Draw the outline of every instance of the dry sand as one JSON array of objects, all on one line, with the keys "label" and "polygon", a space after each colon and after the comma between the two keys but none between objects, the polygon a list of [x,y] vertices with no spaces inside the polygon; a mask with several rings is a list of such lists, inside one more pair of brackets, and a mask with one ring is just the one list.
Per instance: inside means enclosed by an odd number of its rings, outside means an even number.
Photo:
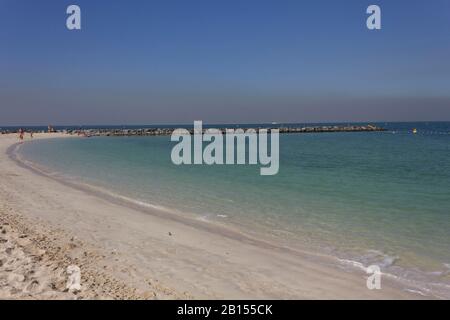
[{"label": "dry sand", "polygon": [[[234,230],[155,209],[144,209],[101,196],[92,190],[73,186],[20,165],[7,154],[7,149],[18,142],[17,135],[2,135],[0,141],[0,298],[57,299],[281,299],[417,299],[422,297],[400,289],[388,279],[382,279],[382,290],[367,290],[365,273],[356,271],[351,272],[338,269],[330,257],[314,255],[275,246],[267,242],[249,237]],[[81,268],[81,292],[70,292],[66,291],[67,267],[73,263]],[[33,140],[65,136],[61,134],[37,134]]]}]

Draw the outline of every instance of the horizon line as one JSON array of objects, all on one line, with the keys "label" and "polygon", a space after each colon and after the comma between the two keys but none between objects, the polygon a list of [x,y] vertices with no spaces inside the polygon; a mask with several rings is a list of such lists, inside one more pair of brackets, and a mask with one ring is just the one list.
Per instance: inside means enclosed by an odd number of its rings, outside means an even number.
[{"label": "horizon line", "polygon": [[[233,123],[227,122],[208,122],[202,121],[206,125],[244,125],[248,124],[255,125],[267,125],[276,124],[280,125],[301,124],[357,124],[368,123],[366,124],[375,123],[441,123],[450,122],[450,120],[416,120],[410,121],[406,120],[398,121],[383,121],[377,120],[379,121],[317,121],[295,122],[280,122],[276,121],[270,122],[237,122]],[[144,126],[176,126],[193,125],[193,120],[192,123],[159,123],[137,124],[44,124],[39,124],[5,125],[0,125],[0,128],[25,127],[48,127],[49,125],[53,127],[105,127],[109,126],[120,127],[120,126],[124,127],[131,126],[135,127]],[[200,121],[202,120],[194,120],[196,121]]]}]

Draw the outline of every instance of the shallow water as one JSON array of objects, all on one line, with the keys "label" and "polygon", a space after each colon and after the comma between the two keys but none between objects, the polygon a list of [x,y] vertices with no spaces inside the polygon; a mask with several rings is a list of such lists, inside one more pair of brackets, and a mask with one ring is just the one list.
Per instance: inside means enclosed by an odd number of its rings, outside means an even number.
[{"label": "shallow water", "polygon": [[[259,176],[259,166],[174,166],[169,155],[174,144],[169,137],[141,137],[60,139],[41,141],[24,145],[20,151],[24,157],[50,169],[143,202],[172,208],[199,218],[240,227],[247,233],[260,234],[293,247],[299,244],[340,258],[342,265],[365,266],[376,263],[383,271],[419,285],[425,294],[431,290],[445,296],[450,290],[450,123],[393,123],[384,125],[390,131],[377,133],[332,133],[280,135],[280,170],[277,176]],[[412,128],[418,128],[418,135],[411,134]]]}]

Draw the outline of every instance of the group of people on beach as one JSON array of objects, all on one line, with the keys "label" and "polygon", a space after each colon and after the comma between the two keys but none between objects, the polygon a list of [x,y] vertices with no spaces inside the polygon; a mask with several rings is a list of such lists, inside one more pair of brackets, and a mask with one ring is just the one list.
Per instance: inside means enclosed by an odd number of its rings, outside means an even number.
[{"label": "group of people on beach", "polygon": [[[22,142],[24,140],[25,130],[21,128],[20,130],[19,128],[19,138]],[[28,132],[30,133],[30,137],[33,138],[33,131],[31,130]]]},{"label": "group of people on beach", "polygon": [[[32,129],[26,131],[25,129],[21,128],[18,130],[19,136],[20,141],[23,141],[27,132],[30,134],[30,138],[32,139],[34,134],[33,130],[30,130]],[[49,125],[48,128],[48,133],[53,133],[57,132],[54,128],[53,126]]]}]

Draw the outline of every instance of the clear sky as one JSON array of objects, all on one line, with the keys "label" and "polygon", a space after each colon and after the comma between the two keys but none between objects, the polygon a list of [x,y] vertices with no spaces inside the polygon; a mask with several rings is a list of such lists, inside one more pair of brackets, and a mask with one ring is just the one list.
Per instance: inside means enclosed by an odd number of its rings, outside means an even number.
[{"label": "clear sky", "polygon": [[[0,125],[45,125],[188,123],[196,119],[211,123],[370,121],[450,120],[450,0],[389,0],[383,1],[339,0],[179,0],[107,0],[0,0]],[[66,7],[71,4],[80,5],[82,12],[82,31],[69,31],[66,27]],[[382,31],[369,31],[366,27],[366,8],[371,4],[378,4],[382,10]]]}]

